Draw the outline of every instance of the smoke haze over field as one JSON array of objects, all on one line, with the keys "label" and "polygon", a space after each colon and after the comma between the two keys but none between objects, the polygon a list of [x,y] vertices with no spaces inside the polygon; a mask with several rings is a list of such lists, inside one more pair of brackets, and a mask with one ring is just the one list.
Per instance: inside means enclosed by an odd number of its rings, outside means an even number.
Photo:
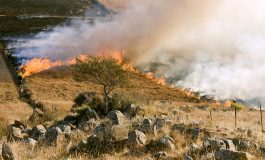
[{"label": "smoke haze over field", "polygon": [[112,16],[111,20],[105,21],[98,21],[91,25],[82,21],[78,21],[72,22],[70,26],[60,26],[55,28],[50,32],[43,32],[38,34],[35,38],[23,43],[17,43],[16,47],[24,48],[20,52],[20,56],[26,57],[45,58],[49,58],[55,60],[67,60],[81,54],[87,54],[94,55],[106,50],[115,51],[126,50],[126,57],[135,65],[152,69],[170,79],[177,85],[189,88],[222,98],[240,98],[245,100],[258,99],[265,102],[265,89],[263,86],[265,79],[265,1],[261,0],[205,0],[203,1],[191,0],[101,0],[102,3],[115,10],[117,14]]}]

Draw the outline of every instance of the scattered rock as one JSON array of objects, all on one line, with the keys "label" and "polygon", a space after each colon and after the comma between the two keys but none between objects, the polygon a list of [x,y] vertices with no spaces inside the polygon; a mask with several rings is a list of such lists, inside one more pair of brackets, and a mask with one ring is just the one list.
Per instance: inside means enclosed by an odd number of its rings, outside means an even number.
[{"label": "scattered rock", "polygon": [[161,139],[155,140],[151,140],[149,144],[147,145],[146,146],[147,150],[153,153],[161,151],[171,151],[175,149],[175,142],[170,136],[166,135],[166,136],[159,138]]},{"label": "scattered rock", "polygon": [[112,140],[117,141],[128,140],[128,131],[129,133],[128,127],[127,127],[123,125],[115,125],[111,127],[111,138]]},{"label": "scattered rock", "polygon": [[95,135],[102,140],[105,139],[105,140],[110,139],[111,139],[111,128],[105,124],[102,123],[96,127],[93,131],[94,136]]},{"label": "scattered rock", "polygon": [[143,107],[142,106],[138,106],[134,104],[131,104],[127,105],[127,106],[125,110],[126,115],[128,115],[130,117],[135,117],[137,115],[144,115],[145,111]]},{"label": "scattered rock", "polygon": [[157,160],[161,160],[162,158],[162,160],[167,158],[167,154],[164,152],[161,151],[156,153],[152,156]]},{"label": "scattered rock", "polygon": [[44,139],[46,131],[45,127],[42,125],[37,125],[33,127],[32,130],[31,136],[33,139],[38,141]]},{"label": "scattered rock", "polygon": [[260,153],[264,155],[265,155],[265,147],[263,146],[262,145],[259,149]]},{"label": "scattered rock", "polygon": [[203,144],[203,147],[206,152],[209,152],[222,149],[226,149],[226,145],[224,141],[220,140],[217,140],[213,138],[209,138],[205,140]]},{"label": "scattered rock", "polygon": [[38,108],[35,108],[33,111],[32,115],[30,116],[28,120],[30,121],[28,122],[33,122],[39,119],[40,118],[41,118],[46,114]]},{"label": "scattered rock", "polygon": [[192,157],[188,156],[187,157],[186,155],[185,160],[193,160]]},{"label": "scattered rock", "polygon": [[146,134],[149,134],[155,136],[157,135],[157,129],[155,125],[153,124],[152,120],[148,119],[144,119],[139,129],[140,131]]},{"label": "scattered rock", "polygon": [[139,158],[146,156],[147,155],[143,152],[138,150],[131,150],[125,155],[128,156]]},{"label": "scattered rock", "polygon": [[46,133],[45,136],[45,144],[48,145],[57,145],[62,142],[63,142],[65,137],[63,133],[60,129],[59,127],[55,127],[53,128],[49,128]]},{"label": "scattered rock", "polygon": [[97,122],[93,119],[88,120],[90,121],[84,121],[78,124],[78,128],[86,133],[88,133],[92,131],[94,129],[97,124]]},{"label": "scattered rock", "polygon": [[236,148],[232,140],[225,139],[223,140],[226,145],[226,149],[235,150],[236,150]]},{"label": "scattered rock", "polygon": [[197,139],[199,136],[200,132],[200,128],[193,128],[195,129],[191,129],[192,139]]},{"label": "scattered rock", "polygon": [[138,149],[144,147],[146,143],[146,135],[144,133],[137,130],[129,132],[128,137],[128,144],[129,148],[134,149]]},{"label": "scattered rock", "polygon": [[181,124],[185,124],[185,122],[186,122],[184,117],[180,115],[177,117],[177,123]]},{"label": "scattered rock", "polygon": [[2,147],[2,156],[4,160],[16,160],[15,154],[14,153],[12,149],[9,144],[5,143],[4,143]]},{"label": "scattered rock", "polygon": [[257,149],[257,145],[251,140],[242,140],[234,139],[233,142],[236,146],[237,150],[242,151],[253,150]]},{"label": "scattered rock", "polygon": [[92,119],[97,120],[99,119],[99,117],[95,110],[89,108],[86,113],[86,116],[88,120]]},{"label": "scattered rock", "polygon": [[20,130],[25,130],[27,127],[25,124],[19,121],[15,120],[14,124],[11,125],[14,127],[22,129]]},{"label": "scattered rock", "polygon": [[33,149],[37,143],[37,141],[31,138],[27,138],[25,141],[25,143],[29,144]]},{"label": "scattered rock", "polygon": [[163,137],[159,139],[159,143],[160,143],[162,148],[160,149],[166,150],[170,150],[171,151],[175,149],[175,141],[168,135],[164,136]]},{"label": "scattered rock", "polygon": [[9,142],[11,142],[21,140],[24,138],[22,134],[22,130],[20,128],[14,127],[11,125],[9,128],[8,134],[7,138]]},{"label": "scattered rock", "polygon": [[168,116],[163,115],[155,119],[154,125],[155,125],[157,129],[161,129],[165,126],[172,123],[172,122]]},{"label": "scattered rock", "polygon": [[115,111],[111,111],[109,112],[107,117],[112,121],[113,125],[117,125],[122,124],[124,123],[125,117],[120,111],[116,110]]},{"label": "scattered rock", "polygon": [[240,152],[232,150],[225,149],[221,149],[221,150],[215,152],[215,159],[218,160],[250,160],[255,158],[250,154],[246,152]]}]

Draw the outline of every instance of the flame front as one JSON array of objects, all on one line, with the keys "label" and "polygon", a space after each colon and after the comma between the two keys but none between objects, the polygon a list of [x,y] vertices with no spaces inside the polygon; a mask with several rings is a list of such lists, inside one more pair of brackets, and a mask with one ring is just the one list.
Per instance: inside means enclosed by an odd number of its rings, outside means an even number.
[{"label": "flame front", "polygon": [[[66,65],[74,65],[76,62],[76,58],[83,60],[87,59],[89,57],[85,54],[81,54],[80,56],[64,61],[59,61],[61,60],[55,61],[53,61],[49,59],[45,58],[35,58],[31,60],[30,60],[20,68],[22,73],[22,76],[25,77],[29,76],[33,74],[41,72],[52,68],[61,66]],[[122,52],[116,51],[106,50],[102,50],[99,54],[95,54],[102,57],[110,57],[108,56],[115,58],[118,62],[118,63],[123,65],[124,70],[136,73],[138,73],[142,74],[147,78],[155,82],[160,85],[166,85],[166,80],[163,78],[158,78],[152,73],[151,72],[147,73],[142,73],[136,69],[134,67],[131,63],[123,63],[124,61],[125,51],[120,51]]]},{"label": "flame front", "polygon": [[64,64],[60,61],[57,61],[53,62],[49,59],[45,59],[35,58],[29,61],[24,65],[21,68],[21,69],[23,73],[23,77],[29,76],[35,73],[38,73],[42,71],[47,70],[54,67],[62,66]]}]

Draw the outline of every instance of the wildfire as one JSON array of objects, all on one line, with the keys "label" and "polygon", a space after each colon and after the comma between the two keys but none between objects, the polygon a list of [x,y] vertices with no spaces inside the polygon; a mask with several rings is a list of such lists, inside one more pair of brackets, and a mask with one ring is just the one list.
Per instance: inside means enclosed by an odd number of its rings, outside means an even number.
[{"label": "wildfire", "polygon": [[151,72],[149,72],[145,74],[146,78],[153,80],[155,82],[160,85],[164,85],[162,86],[166,85],[166,80],[163,78],[159,78],[155,77],[155,75]]},{"label": "wildfire", "polygon": [[22,71],[23,69],[23,77],[29,76],[35,73],[38,73],[44,70],[47,70],[51,68],[56,67],[63,65],[64,64],[60,61],[56,61],[54,62],[50,61],[52,60],[46,59],[35,58],[29,61],[24,65],[21,68]]},{"label": "wildfire", "polygon": [[[84,60],[88,58],[88,56],[84,54],[81,55],[75,58],[64,61],[59,61],[61,60],[55,61],[51,61],[50,59],[44,58],[43,59],[39,58],[35,58],[29,61],[21,67],[22,75],[24,77],[26,77],[36,73],[56,67],[62,66],[65,65],[72,65],[76,63],[76,58],[78,58],[82,60]],[[160,85],[166,85],[166,80],[163,78],[158,78],[152,73],[151,72],[147,73],[142,73],[136,69],[134,67],[131,63],[124,63],[124,59],[125,51],[118,52],[120,51],[118,51],[104,50],[99,53],[101,54],[97,54],[98,56],[107,57],[111,56],[112,57],[116,59],[117,59],[118,63],[123,65],[124,70],[125,70],[136,73],[140,73],[144,75],[147,78],[155,82]]]}]

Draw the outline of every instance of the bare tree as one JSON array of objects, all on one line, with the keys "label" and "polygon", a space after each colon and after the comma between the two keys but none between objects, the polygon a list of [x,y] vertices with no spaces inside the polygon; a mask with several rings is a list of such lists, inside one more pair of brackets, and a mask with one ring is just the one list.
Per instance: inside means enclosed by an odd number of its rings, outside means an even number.
[{"label": "bare tree", "polygon": [[128,82],[128,72],[124,70],[122,64],[118,63],[116,59],[108,57],[89,57],[89,58],[85,60],[77,59],[77,61],[76,65],[74,65],[75,78],[79,80],[84,81],[88,80],[88,76],[92,76],[94,80],[94,82],[102,86],[103,87],[103,91],[105,102],[106,111],[108,111],[108,104],[109,94],[118,87]]}]

